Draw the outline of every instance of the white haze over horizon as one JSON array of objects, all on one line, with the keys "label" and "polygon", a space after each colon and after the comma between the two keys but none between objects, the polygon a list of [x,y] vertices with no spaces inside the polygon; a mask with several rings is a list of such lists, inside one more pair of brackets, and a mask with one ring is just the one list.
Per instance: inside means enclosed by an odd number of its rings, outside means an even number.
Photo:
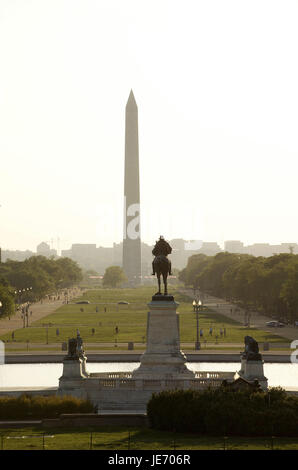
[{"label": "white haze over horizon", "polygon": [[4,249],[35,249],[38,243],[60,237],[60,248],[67,249],[74,243],[95,243],[100,246],[109,246],[122,240],[123,213],[124,143],[125,105],[132,87],[139,110],[140,180],[141,188],[141,238],[151,245],[161,233],[168,239],[179,238],[209,241],[240,240],[247,244],[258,242],[298,242],[297,192],[298,110],[298,2],[293,0],[150,0],[0,0],[0,153],[1,157],[0,212],[1,221],[0,246]]}]

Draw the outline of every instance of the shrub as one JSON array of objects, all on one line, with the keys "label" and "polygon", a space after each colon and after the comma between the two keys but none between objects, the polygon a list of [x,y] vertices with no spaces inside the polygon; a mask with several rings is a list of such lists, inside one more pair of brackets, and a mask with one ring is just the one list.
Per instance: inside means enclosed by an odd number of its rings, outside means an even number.
[{"label": "shrub", "polygon": [[53,418],[57,418],[60,414],[67,413],[91,413],[95,411],[94,405],[89,401],[70,396],[32,396],[28,394],[23,394],[17,398],[8,396],[0,397],[0,419],[26,419],[30,418],[34,419]]},{"label": "shrub", "polygon": [[223,388],[200,391],[186,390],[165,391],[152,396],[147,406],[147,414],[151,428],[166,430],[174,430],[182,432],[195,432],[208,435],[266,436],[270,435],[283,436],[298,436],[298,397],[287,395],[285,391],[279,388],[272,389],[268,392],[256,390],[235,391]]}]

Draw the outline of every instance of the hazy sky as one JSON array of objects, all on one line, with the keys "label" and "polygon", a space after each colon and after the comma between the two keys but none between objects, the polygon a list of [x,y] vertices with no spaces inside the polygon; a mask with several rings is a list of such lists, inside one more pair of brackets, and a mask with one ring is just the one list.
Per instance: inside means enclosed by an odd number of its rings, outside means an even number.
[{"label": "hazy sky", "polygon": [[297,192],[298,122],[298,0],[47,0],[0,0],[0,153],[1,157],[0,208],[1,225],[0,244],[3,249],[34,249],[39,242],[61,237],[60,248],[67,248],[73,243],[95,243],[104,247],[122,239],[125,105],[132,87],[139,110],[140,177],[141,185],[141,234],[144,241],[153,243],[161,233],[167,238],[202,239],[206,241],[242,240],[245,244],[257,242],[298,242]]}]

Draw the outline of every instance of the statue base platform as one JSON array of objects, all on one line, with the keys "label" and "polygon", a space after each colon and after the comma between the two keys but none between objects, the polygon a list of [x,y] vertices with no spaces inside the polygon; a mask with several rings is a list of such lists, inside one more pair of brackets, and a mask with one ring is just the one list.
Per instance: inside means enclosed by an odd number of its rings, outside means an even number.
[{"label": "statue base platform", "polygon": [[268,390],[268,379],[264,375],[264,365],[263,367],[264,362],[262,359],[258,360],[248,360],[242,356],[241,361],[241,367],[240,371],[236,373],[235,378],[242,377],[246,380],[253,383],[257,379],[263,390]]},{"label": "statue base platform", "polygon": [[158,301],[165,302],[163,301],[170,302],[174,302],[174,297],[172,295],[166,294],[168,295],[162,294],[154,294],[156,295],[152,296],[152,302],[160,302]]},{"label": "statue base platform", "polygon": [[174,301],[174,297],[170,295],[154,295],[152,301],[148,304],[150,311],[148,312],[147,325],[147,346],[146,351],[141,357],[140,366],[132,372],[133,378],[170,379],[180,379],[194,378],[194,373],[186,367],[186,357],[180,349],[179,315],[176,311],[179,304]]},{"label": "statue base platform", "polygon": [[63,362],[63,373],[59,380],[59,391],[63,391],[64,394],[70,391],[72,395],[80,397],[81,396],[80,389],[82,380],[86,379],[89,375],[86,371],[86,359],[85,355],[84,358],[76,357],[78,358],[70,358],[66,357]]}]

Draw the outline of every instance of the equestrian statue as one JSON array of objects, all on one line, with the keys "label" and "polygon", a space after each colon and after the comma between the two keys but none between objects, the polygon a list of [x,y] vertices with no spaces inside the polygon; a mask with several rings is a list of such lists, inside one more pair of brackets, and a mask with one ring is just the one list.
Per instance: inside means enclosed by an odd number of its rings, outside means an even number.
[{"label": "equestrian statue", "polygon": [[172,251],[172,249],[168,242],[167,242],[162,235],[159,239],[155,244],[154,248],[152,251],[152,253],[155,257],[152,263],[153,272],[152,275],[157,275],[158,283],[158,292],[154,295],[162,295],[161,290],[161,276],[162,274],[164,285],[164,295],[166,296],[168,295],[167,286],[167,279],[168,275],[172,275],[171,268],[171,261],[167,257]]}]

